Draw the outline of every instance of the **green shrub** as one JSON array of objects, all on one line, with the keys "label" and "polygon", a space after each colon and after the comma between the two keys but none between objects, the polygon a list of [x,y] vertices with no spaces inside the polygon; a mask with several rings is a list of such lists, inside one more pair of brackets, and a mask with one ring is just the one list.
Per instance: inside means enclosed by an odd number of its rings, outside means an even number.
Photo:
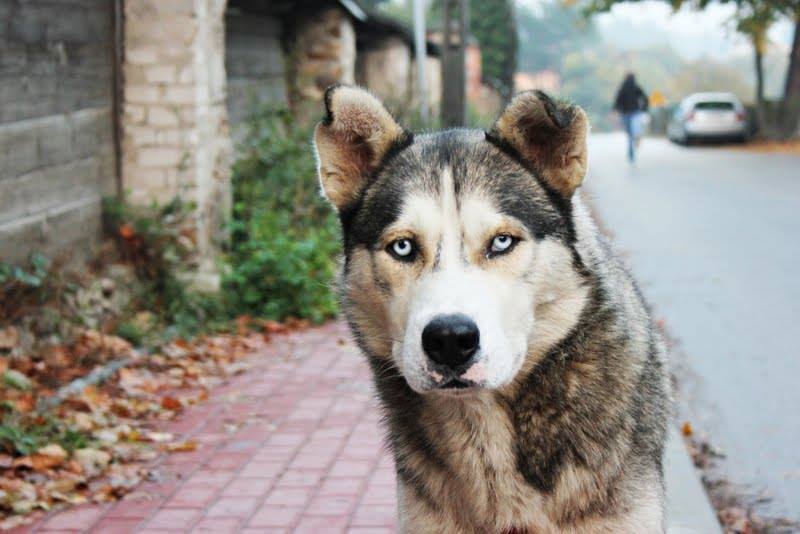
[{"label": "green shrub", "polygon": [[[247,125],[247,134],[239,148],[239,157],[233,168],[232,185],[234,201],[230,224],[230,240],[224,259],[222,292],[218,295],[200,294],[189,290],[181,273],[191,269],[191,243],[186,223],[193,207],[177,199],[164,206],[135,207],[110,199],[104,207],[109,234],[116,237],[123,255],[135,268],[143,287],[132,311],[146,309],[157,315],[164,339],[225,327],[234,318],[242,314],[278,320],[294,317],[321,322],[337,313],[336,297],[331,285],[341,244],[336,215],[320,197],[309,130],[297,127],[286,109],[266,109],[252,116]],[[129,321],[120,324],[118,334],[137,344],[149,339],[150,335]]]},{"label": "green shrub", "polygon": [[89,433],[71,427],[65,423],[51,416],[26,416],[6,407],[1,407],[0,412],[0,453],[10,454],[15,456],[32,454],[40,448],[52,443],[57,443],[68,451],[86,447],[90,440]]},{"label": "green shrub", "polygon": [[280,320],[291,316],[319,322],[336,314],[336,301],[331,282],[336,270],[336,259],[340,249],[340,240],[335,215],[320,197],[313,155],[310,144],[310,131],[296,126],[287,109],[267,109],[253,116],[249,121],[247,135],[240,147],[240,156],[233,169],[233,194],[234,202],[231,229],[230,269],[224,280],[227,303],[240,313]]},{"label": "green shrub", "polygon": [[115,332],[116,335],[128,341],[135,346],[142,346],[144,340],[146,335],[139,326],[130,322],[125,322],[118,325]]},{"label": "green shrub", "polygon": [[10,323],[24,313],[27,306],[37,306],[42,304],[50,297],[53,290],[53,285],[50,261],[44,255],[34,252],[30,257],[27,266],[19,266],[4,262],[0,262],[0,324]]}]

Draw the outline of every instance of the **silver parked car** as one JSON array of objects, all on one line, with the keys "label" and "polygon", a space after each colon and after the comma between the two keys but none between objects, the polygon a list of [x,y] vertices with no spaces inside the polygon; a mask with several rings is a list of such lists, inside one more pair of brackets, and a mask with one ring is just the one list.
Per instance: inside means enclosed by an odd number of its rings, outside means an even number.
[{"label": "silver parked car", "polygon": [[720,139],[742,141],[746,140],[749,130],[746,110],[740,100],[733,93],[713,92],[696,93],[684,98],[674,113],[667,128],[667,132],[669,139],[677,143],[688,144],[695,140],[706,139]]}]

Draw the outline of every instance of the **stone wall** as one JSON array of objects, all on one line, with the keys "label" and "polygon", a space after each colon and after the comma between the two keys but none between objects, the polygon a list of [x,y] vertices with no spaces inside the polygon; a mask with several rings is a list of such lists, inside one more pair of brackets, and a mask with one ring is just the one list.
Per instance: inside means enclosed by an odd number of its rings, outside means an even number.
[{"label": "stone wall", "polygon": [[403,115],[403,111],[408,108],[412,95],[412,56],[410,46],[400,37],[392,36],[381,40],[379,44],[372,49],[359,50],[356,63],[357,81],[360,85],[367,87],[375,94],[397,115]]},{"label": "stone wall", "polygon": [[265,105],[288,105],[283,53],[281,46],[281,26],[278,18],[251,13],[242,14],[234,12],[226,15],[225,22],[225,65],[227,77],[227,104],[229,119],[234,138],[238,138],[239,127],[249,114]]},{"label": "stone wall", "polygon": [[320,105],[326,88],[335,83],[355,84],[356,41],[352,20],[341,8],[331,8],[318,11],[313,11],[296,21],[290,55],[288,59],[290,67],[289,75],[290,95],[290,102],[296,117],[302,122],[310,122],[320,117],[322,113]]},{"label": "stone wall", "polygon": [[101,196],[115,191],[115,163],[112,113],[113,97],[113,3],[106,0],[5,0],[0,3],[0,181],[0,260],[15,263],[23,262],[32,251],[39,251],[57,259],[78,260],[90,254],[100,235],[101,219]]},{"label": "stone wall", "polygon": [[125,0],[125,52],[123,68],[125,82],[123,124],[123,182],[128,200],[135,203],[166,202],[177,196],[196,204],[194,240],[197,248],[197,265],[191,267],[198,272],[213,272],[213,258],[221,233],[221,225],[228,211],[231,145],[228,128],[225,94],[225,38],[224,17],[226,0]]}]

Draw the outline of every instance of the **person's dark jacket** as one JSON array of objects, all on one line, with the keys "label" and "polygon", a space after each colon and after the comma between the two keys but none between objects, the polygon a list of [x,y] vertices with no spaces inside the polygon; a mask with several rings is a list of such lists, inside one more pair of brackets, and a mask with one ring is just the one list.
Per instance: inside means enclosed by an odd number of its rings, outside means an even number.
[{"label": "person's dark jacket", "polygon": [[641,111],[647,111],[649,106],[648,97],[639,85],[631,78],[624,81],[617,93],[614,108],[618,112],[626,114]]}]

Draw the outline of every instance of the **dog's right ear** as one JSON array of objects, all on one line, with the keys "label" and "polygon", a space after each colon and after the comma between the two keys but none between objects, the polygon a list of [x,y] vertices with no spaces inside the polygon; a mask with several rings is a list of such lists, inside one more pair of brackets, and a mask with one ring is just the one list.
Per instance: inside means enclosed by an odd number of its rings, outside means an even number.
[{"label": "dog's right ear", "polygon": [[377,98],[367,91],[357,87],[339,85],[328,88],[325,94],[326,117],[316,126],[314,137],[318,164],[318,171],[324,195],[340,211],[355,202],[366,184],[368,178],[391,148],[400,142],[410,139],[410,134],[401,127]]},{"label": "dog's right ear", "polygon": [[530,165],[537,169],[544,181],[554,190],[564,197],[569,198],[580,185],[587,171],[587,135],[590,128],[586,114],[580,107],[551,99],[548,95],[540,91],[526,91],[515,96],[498,118],[492,129],[487,135],[489,140],[510,146],[518,155]]}]

